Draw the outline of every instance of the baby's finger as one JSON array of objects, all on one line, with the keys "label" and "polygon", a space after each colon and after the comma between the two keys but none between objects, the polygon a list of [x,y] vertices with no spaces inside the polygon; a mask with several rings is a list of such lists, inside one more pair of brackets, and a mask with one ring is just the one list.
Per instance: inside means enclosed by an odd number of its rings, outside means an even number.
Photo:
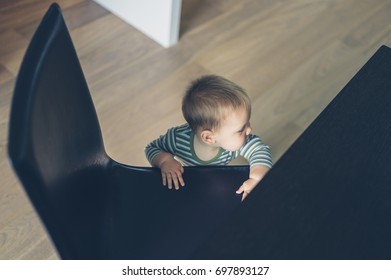
[{"label": "baby's finger", "polygon": [[244,191],[242,196],[242,200],[240,201],[242,201],[247,197],[249,193]]},{"label": "baby's finger", "polygon": [[177,175],[178,180],[180,184],[182,187],[185,186],[185,183],[182,176],[182,173],[178,172]]},{"label": "baby's finger", "polygon": [[182,187],[185,186],[185,183],[182,177],[183,176],[179,176],[178,178],[180,183]]},{"label": "baby's finger", "polygon": [[172,177],[170,173],[168,173],[166,174],[167,178],[168,188],[171,189],[172,189]]},{"label": "baby's finger", "polygon": [[172,180],[174,184],[175,189],[177,190],[179,189],[179,185],[177,175],[176,173],[172,173],[171,176],[172,176]]},{"label": "baby's finger", "polygon": [[163,186],[166,186],[167,182],[167,179],[165,173],[162,173],[162,182]]},{"label": "baby's finger", "polygon": [[241,194],[244,190],[244,185],[239,186],[241,187],[236,191],[237,194]]}]

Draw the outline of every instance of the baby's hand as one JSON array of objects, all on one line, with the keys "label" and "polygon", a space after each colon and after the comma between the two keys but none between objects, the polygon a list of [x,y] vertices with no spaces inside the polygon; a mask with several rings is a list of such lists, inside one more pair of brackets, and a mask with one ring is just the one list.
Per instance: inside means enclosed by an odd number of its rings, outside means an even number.
[{"label": "baby's hand", "polygon": [[184,170],[182,166],[178,161],[173,158],[168,158],[160,164],[161,173],[162,175],[163,184],[165,187],[168,183],[168,188],[171,190],[174,184],[175,189],[178,190],[180,184],[182,187],[185,185],[184,181],[182,177]]},{"label": "baby's hand", "polygon": [[249,179],[244,182],[236,192],[238,194],[239,194],[243,193],[242,200],[243,201],[248,195],[258,184],[269,170],[269,167],[262,165],[258,165],[253,167],[250,169]]},{"label": "baby's hand", "polygon": [[238,194],[239,194],[243,193],[242,197],[242,201],[246,198],[251,191],[256,187],[259,182],[259,180],[254,179],[250,178],[244,182],[236,192]]}]

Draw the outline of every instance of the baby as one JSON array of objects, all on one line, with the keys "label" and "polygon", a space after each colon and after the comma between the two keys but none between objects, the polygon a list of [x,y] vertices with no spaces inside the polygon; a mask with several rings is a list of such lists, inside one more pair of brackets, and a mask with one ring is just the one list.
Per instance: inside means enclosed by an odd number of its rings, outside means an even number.
[{"label": "baby", "polygon": [[185,185],[182,175],[184,171],[183,166],[206,165],[226,165],[240,155],[247,159],[250,165],[249,179],[244,182],[235,193],[242,194],[242,201],[254,189],[272,166],[272,161],[269,147],[263,143],[259,137],[251,134],[252,129],[250,124],[251,106],[250,99],[244,90],[233,82],[219,76],[209,75],[193,81],[183,97],[182,106],[183,115],[187,123],[183,125],[169,129],[166,134],[151,142],[145,149],[145,154],[151,165],[160,168],[162,176],[163,185],[170,189],[174,186],[176,190]]}]

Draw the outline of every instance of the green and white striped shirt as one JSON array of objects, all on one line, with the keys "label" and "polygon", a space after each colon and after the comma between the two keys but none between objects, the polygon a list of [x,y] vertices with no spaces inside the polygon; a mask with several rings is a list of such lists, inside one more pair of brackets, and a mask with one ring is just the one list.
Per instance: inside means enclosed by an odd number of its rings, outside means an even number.
[{"label": "green and white striped shirt", "polygon": [[216,157],[208,161],[204,161],[198,158],[193,147],[194,134],[188,124],[185,124],[180,126],[169,129],[166,134],[151,142],[145,149],[145,153],[148,160],[151,164],[156,155],[161,152],[167,152],[172,154],[179,159],[182,164],[186,166],[205,165],[226,165],[231,161],[240,155],[247,159],[251,167],[258,165],[264,165],[270,168],[272,167],[272,160],[269,146],[264,144],[258,136],[250,134],[241,148],[236,151],[228,151],[221,148]]}]

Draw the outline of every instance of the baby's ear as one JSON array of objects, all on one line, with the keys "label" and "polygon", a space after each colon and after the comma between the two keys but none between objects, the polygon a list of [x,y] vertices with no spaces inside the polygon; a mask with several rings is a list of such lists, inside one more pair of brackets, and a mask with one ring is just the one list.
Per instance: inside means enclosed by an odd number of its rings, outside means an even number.
[{"label": "baby's ear", "polygon": [[204,143],[209,144],[214,144],[215,142],[214,135],[213,131],[206,129],[201,132],[201,138]]}]

